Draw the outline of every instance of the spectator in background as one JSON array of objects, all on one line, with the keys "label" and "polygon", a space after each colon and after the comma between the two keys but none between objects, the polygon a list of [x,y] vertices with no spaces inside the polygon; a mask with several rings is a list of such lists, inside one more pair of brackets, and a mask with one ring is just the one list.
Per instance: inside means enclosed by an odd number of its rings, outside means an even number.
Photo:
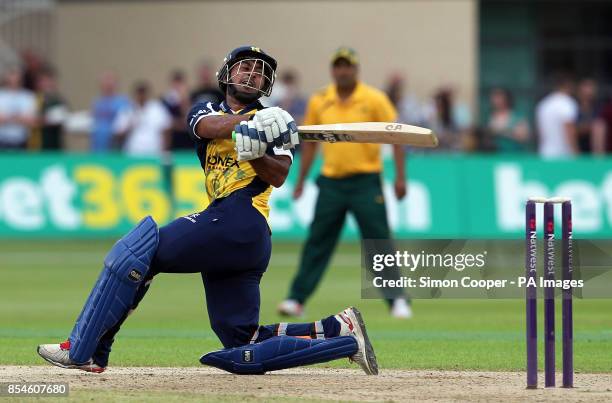
[{"label": "spectator in background", "polygon": [[94,100],[92,107],[93,126],[91,136],[91,150],[95,152],[107,152],[112,148],[113,140],[113,125],[119,113],[130,106],[130,102],[128,97],[122,94],[117,93],[118,80],[114,73],[110,72],[104,72],[101,76],[99,81],[100,89],[100,96]]},{"label": "spectator in background", "polygon": [[491,114],[486,130],[488,143],[491,144],[493,149],[500,152],[505,152],[528,151],[530,147],[530,139],[529,126],[526,118],[514,110],[514,104],[512,95],[506,88],[495,88],[490,92]]},{"label": "spectator in background", "polygon": [[574,155],[578,152],[578,146],[576,136],[576,120],[578,116],[578,106],[576,102],[572,97],[574,84],[572,80],[568,75],[560,74],[555,77],[555,89],[548,95],[540,101],[536,107],[536,120],[539,136],[539,154],[544,158],[553,158],[566,157]]},{"label": "spectator in background", "polygon": [[168,150],[169,140],[169,131],[172,125],[172,117],[159,99],[152,98],[149,84],[145,82],[138,82],[134,88],[134,100],[132,106],[122,110],[114,123],[114,131],[117,135],[124,151],[127,155],[150,156],[161,156],[164,151]]},{"label": "spectator in background", "polygon": [[612,153],[612,97],[608,96],[599,112],[597,117],[594,122],[593,129],[593,137],[592,139],[593,153],[598,155],[606,153],[608,154]]},{"label": "spectator in background", "polygon": [[433,103],[426,107],[424,113],[424,126],[431,129],[438,135],[440,150],[452,150],[457,151],[465,149],[471,123],[470,113],[468,107],[462,104],[455,103],[454,98],[454,93],[451,88],[447,87],[437,91],[434,96]]},{"label": "spectator in background", "polygon": [[24,66],[23,75],[23,87],[31,91],[36,91],[38,76],[47,67],[42,57],[35,52],[31,50],[25,50],[21,52],[21,58]]},{"label": "spectator in background", "polygon": [[169,88],[163,96],[161,100],[163,104],[166,108],[172,119],[172,123],[169,135],[169,146],[171,150],[188,149],[194,149],[194,143],[190,136],[186,122],[185,117],[189,111],[190,107],[190,97],[186,78],[184,72],[176,69],[170,76],[170,84]]},{"label": "spectator in background", "polygon": [[[286,88],[285,90],[285,85],[281,79],[276,79],[274,85],[272,92],[269,96],[265,96],[260,99],[260,103],[265,107],[271,107],[278,106],[281,98],[285,96]],[[277,76],[279,74],[277,71]]]},{"label": "spectator in background", "polygon": [[5,72],[0,89],[0,149],[25,149],[28,140],[32,129],[36,123],[36,102],[34,94],[22,87],[22,72],[17,68],[11,68]]},{"label": "spectator in background", "polygon": [[63,125],[67,118],[69,113],[67,105],[63,98],[57,90],[56,77],[54,70],[50,68],[45,68],[39,72],[36,83],[38,107],[38,124],[32,137],[36,138],[37,148],[44,150],[60,150],[62,147],[62,137]]},{"label": "spectator in background", "polygon": [[423,124],[422,108],[416,97],[413,94],[405,92],[405,81],[401,74],[395,73],[390,77],[386,88],[386,92],[389,98],[396,108],[398,112],[398,122],[419,126]]},{"label": "spectator in background", "polygon": [[191,103],[193,104],[199,102],[208,102],[219,103],[224,100],[224,95],[219,89],[216,81],[213,79],[214,75],[214,71],[209,62],[203,60],[198,67],[197,72],[197,77],[198,83],[196,89],[191,94]]},{"label": "spectator in background", "polygon": [[576,123],[576,131],[578,152],[589,154],[593,152],[593,146],[594,126],[598,114],[597,101],[597,86],[594,80],[586,78],[580,81],[577,90],[578,112]]},{"label": "spectator in background", "polygon": [[274,89],[269,101],[273,106],[278,106],[290,113],[294,118],[295,122],[299,125],[302,123],[306,106],[306,100],[300,92],[298,74],[295,70],[285,70],[280,76],[279,82],[275,84]]}]

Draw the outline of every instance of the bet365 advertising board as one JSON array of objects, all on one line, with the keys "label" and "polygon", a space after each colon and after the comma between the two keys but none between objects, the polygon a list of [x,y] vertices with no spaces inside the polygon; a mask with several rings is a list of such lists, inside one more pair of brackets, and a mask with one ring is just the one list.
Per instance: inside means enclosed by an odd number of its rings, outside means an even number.
[{"label": "bet365 advertising board", "polygon": [[[580,158],[568,160],[544,161],[537,158],[512,155],[491,156],[424,154],[408,156],[408,197],[398,202],[393,195],[394,172],[392,158],[385,158],[384,183],[388,217],[396,238],[518,238],[524,234],[524,202],[528,196],[567,196],[573,200],[574,231],[577,238],[612,238],[612,158]],[[60,154],[2,154],[0,158],[0,237],[5,239],[30,237],[51,238],[115,237],[123,234],[145,215],[152,215],[161,225],[177,217],[204,209],[207,202],[204,191],[203,173],[194,154],[175,155],[172,169],[165,167],[156,159],[136,159],[118,155],[101,156]],[[297,157],[289,178],[282,188],[273,190],[270,221],[275,239],[300,239],[304,237],[311,219],[318,190],[314,182],[318,169],[316,164],[302,197],[297,201],[292,198],[298,163]],[[359,231],[350,215],[343,233],[344,239],[356,239]]]}]

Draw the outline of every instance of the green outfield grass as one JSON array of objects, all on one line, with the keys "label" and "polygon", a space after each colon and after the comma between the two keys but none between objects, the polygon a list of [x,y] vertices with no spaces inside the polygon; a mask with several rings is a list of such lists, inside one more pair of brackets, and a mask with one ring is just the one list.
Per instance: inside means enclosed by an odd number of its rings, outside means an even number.
[{"label": "green outfield grass", "polygon": [[[349,305],[357,305],[362,310],[382,368],[476,369],[487,370],[522,370],[525,362],[524,331],[524,300],[418,300],[414,302],[415,317],[407,322],[390,318],[382,301],[360,300],[359,244],[347,244],[340,247],[321,286],[308,306],[305,320],[310,321],[336,312]],[[0,364],[44,364],[35,352],[36,344],[61,341],[66,338],[99,271],[102,260],[112,241],[53,241],[33,242],[1,241],[0,246]],[[117,339],[111,359],[111,365],[134,366],[195,366],[202,353],[219,348],[220,344],[209,327],[205,306],[203,289],[199,275],[162,275],[157,277],[141,306],[127,321]],[[575,323],[575,365],[577,372],[612,372],[612,300],[576,300],[574,313]],[[285,295],[289,281],[296,268],[300,245],[275,242],[271,265],[263,279],[261,323],[274,323],[282,319],[275,314],[275,306]],[[336,367],[348,366],[346,359],[328,365]],[[557,347],[559,355],[561,345],[559,336]]]}]

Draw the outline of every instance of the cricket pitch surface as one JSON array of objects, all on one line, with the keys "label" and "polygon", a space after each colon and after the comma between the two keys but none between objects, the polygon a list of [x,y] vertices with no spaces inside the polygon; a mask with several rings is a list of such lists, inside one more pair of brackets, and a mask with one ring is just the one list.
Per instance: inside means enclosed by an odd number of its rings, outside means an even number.
[{"label": "cricket pitch surface", "polygon": [[[239,376],[205,367],[111,367],[102,374],[93,374],[49,366],[0,366],[0,382],[68,382],[70,390],[69,400],[83,398],[104,401],[110,397],[131,400],[216,400],[243,401],[288,399],[292,400],[375,401],[455,401],[459,400],[482,401],[523,401],[527,400],[548,401],[612,401],[612,374],[575,374],[575,389],[554,388],[533,390],[525,390],[525,374],[520,372],[439,371],[435,370],[382,370],[379,376],[366,376],[361,371],[344,369],[303,368],[280,371],[265,375]],[[560,384],[560,373],[556,382]],[[539,383],[543,386],[543,375]]]}]

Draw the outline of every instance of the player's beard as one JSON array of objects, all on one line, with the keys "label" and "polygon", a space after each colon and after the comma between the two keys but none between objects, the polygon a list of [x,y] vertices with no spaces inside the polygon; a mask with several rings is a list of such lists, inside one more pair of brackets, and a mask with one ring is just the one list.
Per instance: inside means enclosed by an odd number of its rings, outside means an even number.
[{"label": "player's beard", "polygon": [[253,93],[249,93],[237,90],[238,85],[230,84],[228,87],[228,93],[237,100],[242,103],[246,105],[254,102],[261,97],[261,93],[258,91]]}]

